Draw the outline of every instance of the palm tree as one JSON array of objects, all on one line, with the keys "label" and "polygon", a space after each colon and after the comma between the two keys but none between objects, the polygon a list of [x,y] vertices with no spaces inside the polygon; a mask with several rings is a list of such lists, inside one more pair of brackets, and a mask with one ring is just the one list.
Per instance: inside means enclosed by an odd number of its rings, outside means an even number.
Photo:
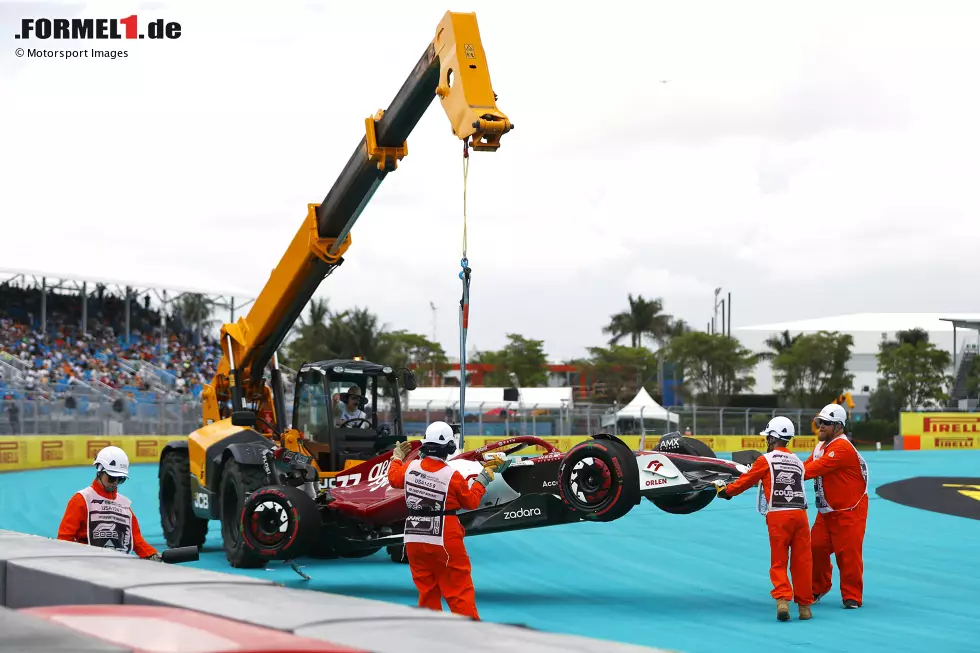
[{"label": "palm tree", "polygon": [[212,323],[211,317],[213,309],[213,303],[202,294],[188,293],[180,297],[177,307],[182,322],[185,327],[195,325],[195,344],[200,345],[202,338],[203,325]]},{"label": "palm tree", "polygon": [[[672,316],[664,313],[661,298],[648,300],[639,295],[634,299],[632,293],[628,294],[629,310],[612,315],[609,324],[603,328],[603,332],[612,336],[608,343],[611,345],[617,344],[623,337],[630,336],[631,346],[635,348],[642,346],[644,336],[652,338],[661,350],[668,339],[671,326]],[[663,363],[661,354],[658,366],[658,379],[662,381],[662,371]],[[636,382],[638,389],[643,384],[638,372]]]},{"label": "palm tree", "polygon": [[790,349],[800,338],[801,334],[791,336],[789,330],[785,330],[777,335],[773,335],[766,339],[764,344],[768,347],[770,351],[757,353],[757,359],[761,361],[772,361],[782,353]]},{"label": "palm tree", "polygon": [[640,295],[634,299],[633,294],[628,294],[629,310],[611,316],[609,324],[603,328],[603,332],[612,336],[608,344],[617,344],[622,338],[629,336],[631,340],[631,347],[637,347],[642,346],[644,336],[653,338],[658,344],[662,344],[670,328],[672,316],[663,313],[662,299],[647,300]]}]

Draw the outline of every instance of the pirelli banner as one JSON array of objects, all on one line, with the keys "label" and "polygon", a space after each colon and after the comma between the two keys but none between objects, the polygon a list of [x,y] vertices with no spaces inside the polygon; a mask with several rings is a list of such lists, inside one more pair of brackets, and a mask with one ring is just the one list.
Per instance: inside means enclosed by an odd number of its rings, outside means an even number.
[{"label": "pirelli banner", "polygon": [[970,413],[962,412],[946,413],[918,412],[906,413],[902,412],[900,420],[900,438],[896,444],[899,449],[914,450],[980,449],[980,412]]},{"label": "pirelli banner", "polygon": [[21,470],[92,465],[98,451],[107,446],[115,445],[126,451],[132,464],[159,462],[160,452],[166,443],[178,439],[186,439],[186,436],[50,436],[0,436],[0,472]]}]

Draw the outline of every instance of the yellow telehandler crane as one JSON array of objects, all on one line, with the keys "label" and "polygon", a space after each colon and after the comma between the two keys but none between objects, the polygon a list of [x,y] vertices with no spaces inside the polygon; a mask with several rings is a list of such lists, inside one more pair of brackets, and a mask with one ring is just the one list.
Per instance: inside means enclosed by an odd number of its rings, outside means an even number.
[{"label": "yellow telehandler crane", "polygon": [[[400,386],[410,391],[417,386],[412,372],[357,358],[304,363],[297,372],[290,427],[277,350],[322,281],[339,267],[351,244],[351,229],[386,176],[407,153],[407,138],[437,96],[465,150],[496,152],[502,136],[515,127],[497,107],[475,13],[447,12],[439,23],[434,37],[388,107],[365,120],[365,134],[321,204],[310,204],[300,227],[247,315],[220,328],[222,357],[213,380],[202,392],[203,425],[184,440],[169,442],[161,453],[159,477],[160,514],[164,535],[169,547],[203,546],[210,520],[220,520],[226,556],[234,567],[261,566],[265,561],[242,542],[240,519],[245,498],[263,484],[287,484],[277,463],[287,460],[291,472],[302,476],[291,480],[312,496],[386,447],[406,438],[400,412]],[[365,397],[373,396],[373,415],[335,424],[334,395],[364,408]],[[392,424],[378,424],[378,395],[391,399]],[[264,373],[271,364],[269,383]],[[324,552],[325,557],[344,553]]]}]

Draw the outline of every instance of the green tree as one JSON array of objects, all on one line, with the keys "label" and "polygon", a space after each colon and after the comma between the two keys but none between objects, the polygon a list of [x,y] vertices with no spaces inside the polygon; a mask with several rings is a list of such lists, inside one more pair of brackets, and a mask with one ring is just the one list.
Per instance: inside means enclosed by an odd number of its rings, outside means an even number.
[{"label": "green tree", "polygon": [[645,347],[628,347],[620,345],[612,345],[608,348],[598,347],[588,347],[589,356],[587,359],[574,361],[593,383],[595,401],[627,403],[635,396],[641,386],[653,395],[657,386],[652,382],[657,372],[658,356]]},{"label": "green tree", "polygon": [[980,395],[980,356],[976,356],[973,360],[972,366],[967,376],[966,389],[968,396],[975,397]]},{"label": "green tree", "polygon": [[855,376],[847,371],[847,364],[850,359],[853,342],[852,335],[821,331],[814,334],[798,335],[791,339],[786,332],[781,339],[770,339],[773,350],[780,350],[771,360],[776,381],[782,385],[782,394],[799,406],[808,407],[826,404],[831,396],[836,396],[852,387]]},{"label": "green tree", "polygon": [[544,351],[542,340],[529,339],[517,334],[506,334],[509,342],[502,350],[477,352],[472,358],[472,362],[492,365],[494,369],[485,376],[486,385],[507,387],[511,386],[510,374],[515,374],[521,387],[538,387],[547,385],[548,377],[547,356]]},{"label": "green tree", "polygon": [[898,332],[896,340],[881,342],[877,356],[879,370],[882,380],[895,394],[899,405],[904,409],[914,410],[940,405],[949,400],[945,390],[952,382],[952,377],[946,373],[951,363],[951,357],[949,353],[936,347],[928,338],[928,334],[919,328],[907,331]]},{"label": "green tree", "polygon": [[187,293],[180,296],[176,304],[175,311],[183,329],[194,332],[195,337],[194,344],[201,344],[204,326],[212,324],[213,304],[203,294],[193,293]]},{"label": "green tree", "polygon": [[689,332],[673,339],[669,346],[667,354],[670,360],[683,371],[684,382],[679,391],[689,399],[696,397],[703,404],[721,406],[729,397],[754,387],[755,379],[750,373],[758,361],[758,356],[746,348],[736,339],[723,334],[711,334],[700,332]]},{"label": "green tree", "polygon": [[[610,321],[603,329],[603,333],[610,335],[609,345],[616,345],[624,338],[628,336],[633,348],[644,346],[643,338],[647,337],[655,341],[660,351],[669,340],[673,316],[663,313],[663,304],[660,298],[648,300],[639,294],[635,299],[631,293],[628,296],[629,309],[611,316]],[[663,366],[663,354],[661,350],[658,355],[658,383],[661,379]],[[643,383],[638,376],[634,381],[637,387]]]},{"label": "green tree", "polygon": [[897,423],[902,409],[901,400],[887,383],[879,383],[875,390],[870,393],[868,400],[868,409],[869,419],[874,420],[878,420]]},{"label": "green tree", "polygon": [[393,367],[406,367],[415,366],[415,373],[420,385],[438,385],[438,380],[449,368],[448,358],[441,344],[432,342],[422,335],[408,332],[404,330],[389,332],[382,332],[381,337],[384,348],[389,352],[385,362]]},{"label": "green tree", "polygon": [[800,338],[802,334],[798,334],[795,336],[791,336],[789,330],[785,330],[779,334],[775,334],[766,339],[764,343],[770,350],[758,354],[759,360],[771,362],[775,360],[778,355],[791,348]]}]

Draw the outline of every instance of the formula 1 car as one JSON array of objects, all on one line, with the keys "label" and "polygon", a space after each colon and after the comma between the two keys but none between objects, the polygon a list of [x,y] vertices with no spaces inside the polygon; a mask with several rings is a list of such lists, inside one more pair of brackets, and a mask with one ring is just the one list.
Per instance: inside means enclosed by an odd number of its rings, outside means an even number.
[{"label": "formula 1 car", "polygon": [[[495,475],[478,509],[457,512],[468,536],[589,521],[608,522],[623,517],[644,498],[670,514],[689,514],[705,508],[716,496],[714,481],[730,482],[745,472],[759,451],[735,452],[732,461],[720,459],[701,441],[675,433],[665,435],[653,450],[636,452],[615,436],[602,432],[562,453],[546,441],[530,435],[504,439],[451,457],[448,463],[468,479],[477,477],[486,459],[514,456],[527,447],[542,447],[545,454],[516,458],[503,473]],[[300,487],[311,475],[302,460],[293,455],[287,463],[280,456],[268,473],[281,482],[258,488],[245,499],[241,515],[242,539],[251,560],[292,560],[307,555],[319,558],[368,556],[384,548],[395,562],[405,562],[402,532],[407,513],[403,490],[391,488],[387,479],[391,450],[340,474],[313,495]],[[420,441],[412,441],[412,450],[405,458],[406,465],[419,456]]]}]

